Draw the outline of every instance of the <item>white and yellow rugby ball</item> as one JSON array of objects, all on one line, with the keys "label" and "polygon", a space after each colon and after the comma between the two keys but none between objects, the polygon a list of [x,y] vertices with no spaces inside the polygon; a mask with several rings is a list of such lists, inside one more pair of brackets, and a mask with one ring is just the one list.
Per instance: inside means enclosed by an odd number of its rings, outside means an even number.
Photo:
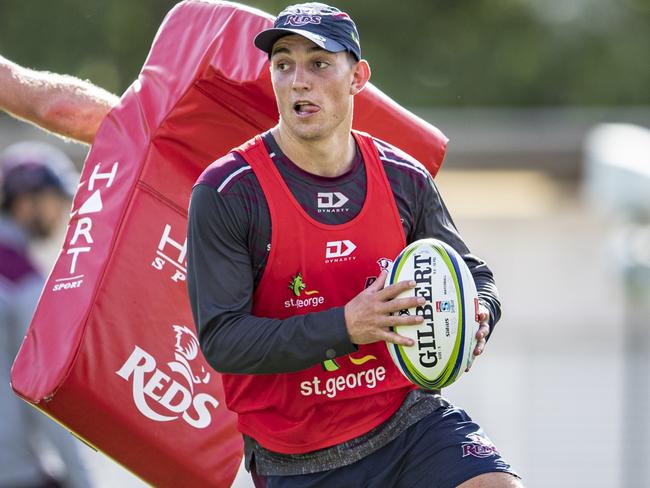
[{"label": "white and yellow rugby ball", "polygon": [[407,280],[415,280],[416,287],[403,293],[399,297],[422,296],[428,301],[423,306],[402,310],[398,314],[421,315],[424,320],[420,325],[396,326],[392,328],[396,333],[414,340],[415,346],[405,346],[386,343],[392,358],[403,375],[416,385],[428,389],[437,389],[445,387],[457,380],[471,362],[478,329],[478,295],[472,275],[462,258],[451,246],[437,239],[421,239],[407,246],[397,257],[391,267],[385,286]]}]

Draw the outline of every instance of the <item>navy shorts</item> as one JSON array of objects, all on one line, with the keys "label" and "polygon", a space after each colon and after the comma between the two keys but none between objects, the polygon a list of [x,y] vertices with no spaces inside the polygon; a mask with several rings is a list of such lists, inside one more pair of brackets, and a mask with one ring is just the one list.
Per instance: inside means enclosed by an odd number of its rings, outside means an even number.
[{"label": "navy shorts", "polygon": [[355,463],[336,469],[312,474],[289,476],[263,476],[252,474],[257,487],[276,488],[314,488],[318,487],[355,488],[451,488],[481,474],[492,472],[506,472],[518,477],[477,424],[462,410],[444,402],[443,406],[407,429],[387,445]]}]

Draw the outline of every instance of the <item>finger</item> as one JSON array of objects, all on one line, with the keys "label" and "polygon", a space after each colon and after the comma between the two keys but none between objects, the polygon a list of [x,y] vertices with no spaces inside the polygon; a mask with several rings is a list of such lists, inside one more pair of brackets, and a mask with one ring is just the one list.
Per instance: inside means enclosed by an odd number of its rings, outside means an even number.
[{"label": "finger", "polygon": [[478,321],[481,322],[487,322],[489,319],[489,312],[483,307],[482,306],[479,310],[478,315]]},{"label": "finger", "polygon": [[384,287],[388,274],[389,273],[385,270],[381,270],[381,271],[377,278],[368,288],[368,290],[377,291],[381,290]]},{"label": "finger", "polygon": [[427,301],[422,297],[407,297],[403,298],[395,298],[388,301],[382,303],[379,308],[381,312],[386,314],[390,313],[394,313],[424,305]]},{"label": "finger", "polygon": [[398,334],[389,330],[380,330],[380,338],[385,341],[390,343],[395,344],[406,346],[413,346],[414,342],[413,340]]},{"label": "finger", "polygon": [[474,356],[478,356],[483,353],[486,344],[486,340],[481,340],[479,341],[478,341],[474,349],[473,354]]},{"label": "finger", "polygon": [[381,290],[378,294],[381,299],[386,301],[394,298],[406,291],[414,288],[416,285],[415,281],[411,280],[412,281],[402,281],[388,286]]},{"label": "finger", "polygon": [[420,325],[423,321],[423,317],[419,315],[396,315],[392,316],[387,316],[380,321],[382,327],[388,327],[408,325]]},{"label": "finger", "polygon": [[476,339],[480,341],[484,339],[488,336],[489,332],[489,326],[486,324],[481,324],[478,330],[475,335]]},{"label": "finger", "polygon": [[472,356],[468,365],[465,371],[465,372],[469,372],[473,365],[474,361],[474,356]]}]

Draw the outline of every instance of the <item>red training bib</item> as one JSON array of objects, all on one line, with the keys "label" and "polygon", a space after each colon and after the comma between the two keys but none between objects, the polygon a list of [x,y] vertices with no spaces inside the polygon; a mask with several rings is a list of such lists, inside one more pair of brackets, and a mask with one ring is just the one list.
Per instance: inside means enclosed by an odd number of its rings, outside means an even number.
[{"label": "red training bib", "polygon": [[[358,215],[342,225],[331,225],[320,223],[307,214],[293,196],[268,154],[259,136],[237,149],[252,167],[268,201],[272,227],[271,249],[264,274],[254,294],[252,315],[283,319],[295,315],[309,313],[344,305],[361,291],[405,246],[405,237],[393,196],[372,138],[366,134],[353,132],[363,157],[367,178],[366,200]],[[362,435],[386,420],[398,409],[407,393],[414,388],[397,370],[383,342],[360,346],[358,352],[330,360],[299,372],[270,375],[222,375],[228,407],[237,413],[239,429],[256,440],[267,449],[286,454],[304,453],[334,445]]]}]

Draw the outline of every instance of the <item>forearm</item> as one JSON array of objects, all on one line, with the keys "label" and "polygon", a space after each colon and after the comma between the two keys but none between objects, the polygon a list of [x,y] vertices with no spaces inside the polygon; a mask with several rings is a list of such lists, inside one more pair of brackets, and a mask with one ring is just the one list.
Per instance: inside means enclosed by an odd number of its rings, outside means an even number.
[{"label": "forearm", "polygon": [[432,179],[429,179],[428,191],[422,193],[420,202],[421,216],[417,221],[413,240],[429,237],[433,237],[441,240],[452,246],[462,257],[469,269],[475,282],[479,299],[489,312],[490,335],[501,316],[501,305],[497,289],[492,272],[484,261],[471,253],[455,226],[451,217]]},{"label": "forearm", "polygon": [[101,121],[118,101],[118,97],[88,82],[69,76],[31,70],[20,66],[0,56],[0,108],[20,119],[30,122],[56,134],[90,144],[93,140]]},{"label": "forearm", "polygon": [[253,374],[264,374],[283,373],[303,370],[326,360],[353,352],[357,349],[349,340],[342,307],[337,307],[325,311],[292,317],[282,320],[257,317],[245,314],[223,314],[215,318],[199,330],[200,341],[204,355],[211,366],[218,371],[228,373]]},{"label": "forearm", "polygon": [[472,255],[465,255],[463,257],[473,276],[478,293],[479,299],[488,310],[490,315],[489,318],[490,332],[487,338],[489,338],[501,316],[501,304],[497,288],[491,271],[483,261]]}]

